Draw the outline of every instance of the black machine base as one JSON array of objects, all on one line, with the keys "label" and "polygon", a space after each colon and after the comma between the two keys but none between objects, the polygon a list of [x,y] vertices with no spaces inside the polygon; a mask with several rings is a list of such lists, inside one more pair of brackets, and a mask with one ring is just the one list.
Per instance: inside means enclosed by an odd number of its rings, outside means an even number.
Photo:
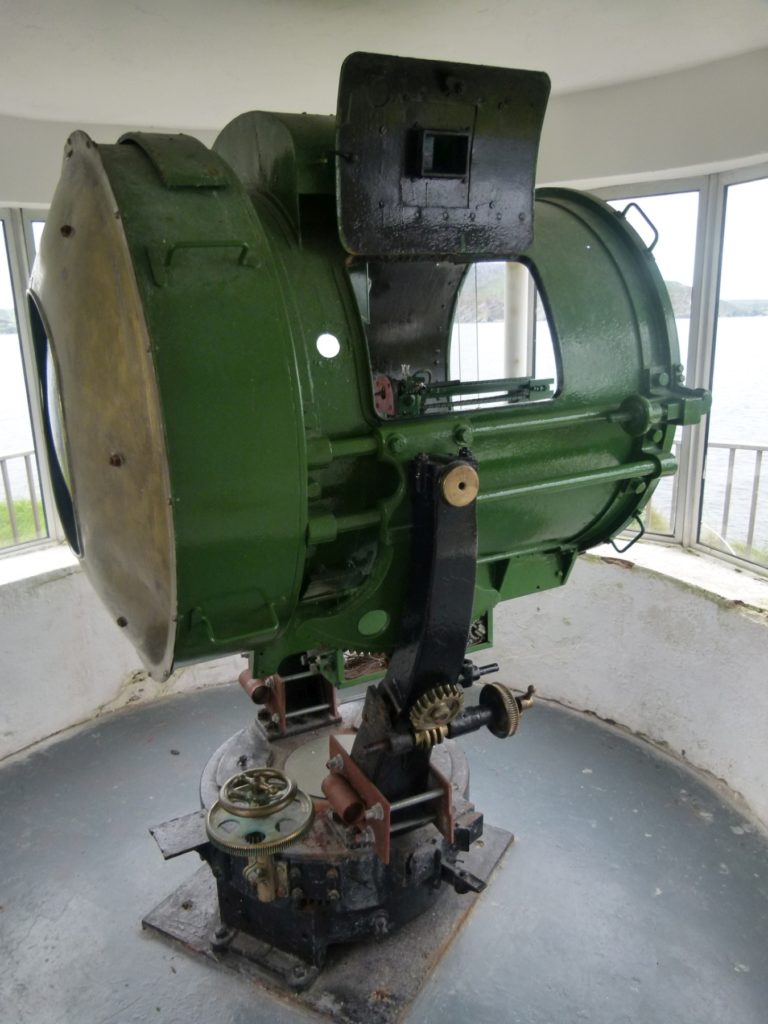
[{"label": "black machine base", "polygon": [[[446,886],[430,908],[392,935],[331,948],[322,971],[293,956],[248,935],[224,928],[220,920],[215,881],[208,866],[204,865],[142,920],[143,926],[183,945],[186,949],[202,955],[226,967],[271,986],[290,991],[298,1002],[343,1024],[389,1024],[399,1019],[457,934],[479,896],[472,892],[459,895]],[[462,867],[486,883],[514,839],[510,833],[486,824],[481,843],[475,843],[471,851],[462,855]]]}]

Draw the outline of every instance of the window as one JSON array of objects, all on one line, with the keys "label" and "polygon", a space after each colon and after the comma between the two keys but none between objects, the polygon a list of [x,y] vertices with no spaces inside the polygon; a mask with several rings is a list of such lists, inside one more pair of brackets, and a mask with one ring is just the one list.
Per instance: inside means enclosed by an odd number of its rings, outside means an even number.
[{"label": "window", "polygon": [[[768,267],[762,249],[768,226],[768,180],[765,167],[681,183],[678,191],[665,184],[657,192],[617,188],[603,194],[617,209],[634,200],[654,224],[660,238],[653,251],[672,298],[688,386],[712,388],[713,409],[703,424],[679,431],[675,442],[681,470],[672,481],[662,480],[644,514],[647,532],[673,538],[688,546],[700,546],[738,563],[768,569],[768,399],[764,383],[768,369]],[[644,225],[635,225],[642,235]]]},{"label": "window", "polygon": [[0,210],[0,480],[0,552],[49,539],[48,501],[44,500],[46,484],[35,453],[39,412],[34,403],[35,391],[26,386],[31,379],[30,351],[25,343],[29,336],[26,315],[25,291],[29,263],[44,223],[36,213],[25,218],[19,210]]},{"label": "window", "polygon": [[[699,199],[698,189],[654,195],[628,195],[608,201],[618,211],[627,211],[627,221],[640,235],[644,242],[650,247],[667,288],[674,312],[680,350],[680,362],[687,368],[692,297],[693,291]],[[674,536],[677,499],[678,476],[662,478],[643,513],[644,525],[649,532],[665,536]],[[679,456],[682,436],[678,427],[675,442],[675,451]],[[655,239],[654,230],[659,234]]]},{"label": "window", "polygon": [[768,567],[768,457],[768,394],[765,383],[768,378],[768,263],[765,256],[765,239],[768,233],[768,178],[727,185],[724,200],[725,210],[714,338],[714,355],[711,375],[713,402],[709,425],[699,536],[700,544]]},{"label": "window", "polygon": [[[517,262],[483,262],[470,264],[458,293],[450,340],[449,378],[463,383],[484,382],[489,388],[498,381],[496,389],[463,395],[464,409],[473,410],[504,405],[511,401],[539,401],[553,398],[559,390],[559,376],[549,324],[532,275],[524,264]],[[516,381],[516,391],[500,391],[501,383]]]}]

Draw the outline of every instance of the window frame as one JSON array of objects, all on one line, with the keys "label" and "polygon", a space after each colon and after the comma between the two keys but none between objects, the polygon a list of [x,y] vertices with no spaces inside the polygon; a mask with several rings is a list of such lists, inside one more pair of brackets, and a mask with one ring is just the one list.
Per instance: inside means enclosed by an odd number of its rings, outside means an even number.
[{"label": "window frame", "polygon": [[[768,177],[768,163],[761,162],[718,173],[670,179],[632,180],[608,187],[593,189],[595,194],[606,201],[610,200],[696,191],[699,193],[686,379],[687,387],[711,389],[718,317],[719,290],[726,212],[726,193],[729,186]],[[759,575],[768,575],[768,567],[700,543],[701,520],[709,425],[709,415],[695,425],[683,428],[679,458],[678,481],[674,497],[673,532],[667,535],[647,533],[652,539],[703,553]]]},{"label": "window frame", "polygon": [[47,208],[2,206],[0,210],[0,219],[4,227],[15,314],[17,323],[19,344],[26,388],[32,435],[42,502],[48,535],[33,540],[11,545],[0,549],[0,558],[17,555],[65,541],[65,537],[57,515],[50,475],[45,452],[42,406],[39,391],[35,385],[36,374],[31,326],[29,318],[26,293],[34,256],[33,222],[46,220]]}]

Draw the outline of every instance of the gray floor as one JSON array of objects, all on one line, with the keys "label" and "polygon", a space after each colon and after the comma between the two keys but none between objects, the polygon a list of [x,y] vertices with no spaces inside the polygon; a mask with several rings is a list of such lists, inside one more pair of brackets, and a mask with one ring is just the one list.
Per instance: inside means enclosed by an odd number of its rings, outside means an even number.
[{"label": "gray floor", "polygon": [[[591,719],[541,705],[525,719],[520,736],[502,743],[484,731],[465,740],[473,769],[472,796],[491,822],[515,832],[519,839],[407,1017],[408,1022],[508,1021],[529,1024],[649,1024],[765,1024],[768,1019],[768,844],[751,823],[685,770]],[[239,688],[228,688],[125,711],[0,769],[0,1019],[3,1024],[236,1024],[321,1020],[278,1000],[251,982],[191,957],[140,929],[140,917],[199,866],[194,855],[164,864],[146,827],[196,807],[199,771],[214,748],[247,721],[249,709]]]}]

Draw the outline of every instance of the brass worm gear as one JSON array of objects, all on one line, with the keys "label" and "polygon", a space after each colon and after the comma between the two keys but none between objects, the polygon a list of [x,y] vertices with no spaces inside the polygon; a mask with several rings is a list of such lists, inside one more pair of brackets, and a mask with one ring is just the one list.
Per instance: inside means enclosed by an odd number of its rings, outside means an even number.
[{"label": "brass worm gear", "polygon": [[509,688],[499,683],[489,683],[484,686],[480,694],[480,705],[491,709],[493,716],[487,727],[493,735],[499,738],[511,737],[517,730],[521,716],[520,706],[515,696]]},{"label": "brass worm gear", "polygon": [[[248,858],[269,857],[291,845],[304,836],[312,826],[314,811],[311,797],[296,788],[294,783],[283,773],[271,768],[255,768],[232,777],[222,787],[220,798],[211,806],[206,818],[206,832],[211,843],[225,853]],[[232,795],[240,806],[233,811]],[[258,814],[253,813],[253,807],[258,808]],[[249,796],[253,805],[249,807]]]},{"label": "brass worm gear", "polygon": [[434,687],[422,694],[411,708],[409,714],[411,727],[417,732],[448,725],[463,708],[464,700],[463,689],[457,684],[445,684]]},{"label": "brass worm gear", "polygon": [[434,727],[414,732],[414,738],[417,748],[426,749],[430,749],[434,746],[443,742],[447,735],[448,731],[448,725]]}]

